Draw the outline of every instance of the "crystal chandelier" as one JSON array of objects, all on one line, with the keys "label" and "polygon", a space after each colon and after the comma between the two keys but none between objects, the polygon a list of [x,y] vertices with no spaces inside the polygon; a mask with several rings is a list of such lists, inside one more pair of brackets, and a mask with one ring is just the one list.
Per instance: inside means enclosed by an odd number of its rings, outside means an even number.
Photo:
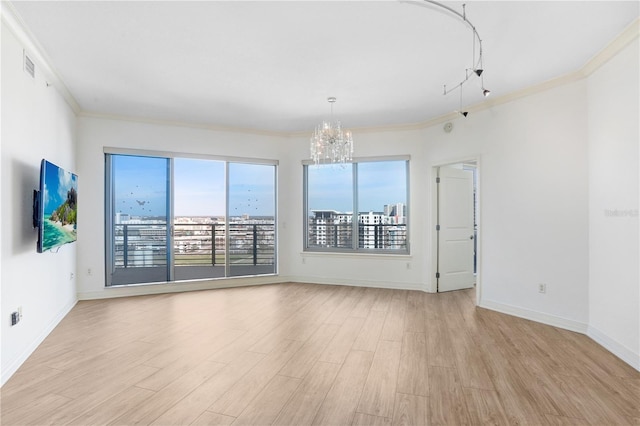
[{"label": "crystal chandelier", "polygon": [[310,140],[310,148],[311,158],[316,165],[324,162],[335,163],[344,163],[352,161],[353,147],[353,139],[350,131],[343,132],[339,121],[333,121],[333,105],[336,101],[336,97],[330,97],[326,100],[331,104],[331,118],[329,122],[323,121],[322,125],[318,125]]}]

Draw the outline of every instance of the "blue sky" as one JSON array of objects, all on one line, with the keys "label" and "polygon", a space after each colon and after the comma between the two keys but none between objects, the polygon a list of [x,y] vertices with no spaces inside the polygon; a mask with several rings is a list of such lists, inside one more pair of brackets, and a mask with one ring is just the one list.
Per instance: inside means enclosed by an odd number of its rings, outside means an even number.
[{"label": "blue sky", "polygon": [[139,216],[166,216],[166,202],[168,170],[168,160],[163,158],[114,155],[112,158],[114,173],[116,177],[114,185],[115,203],[115,212]]},{"label": "blue sky", "polygon": [[[384,204],[406,203],[406,161],[387,161],[385,162],[366,162],[358,163],[358,211],[383,211]],[[308,166],[309,190],[308,198],[309,210],[335,210],[343,212],[353,212],[353,189],[352,164],[342,166],[334,165]]]},{"label": "blue sky", "polygon": [[[113,156],[113,165],[116,177],[115,190],[115,211],[138,216],[165,216],[169,159],[163,158],[127,156]],[[175,158],[174,163],[174,212],[176,216],[225,216],[225,162],[199,159]],[[275,211],[274,198],[274,166],[236,163],[229,163],[229,211],[231,216],[273,216]],[[358,211],[383,211],[384,204],[406,203],[406,161],[358,162]],[[353,211],[352,173],[353,165],[340,165],[308,166],[309,186],[309,210],[329,209],[345,212]]]},{"label": "blue sky", "polygon": [[[115,211],[138,216],[162,216],[166,215],[167,172],[168,160],[164,158],[125,156],[113,156],[113,164],[116,177],[115,192]],[[220,161],[182,158],[175,158],[174,163],[174,215],[179,216],[225,216],[225,163]],[[275,166],[231,163],[229,167],[230,215],[235,216],[246,214],[252,216],[273,216],[275,212],[274,201]]]},{"label": "blue sky", "polygon": [[45,162],[45,170],[44,185],[42,197],[44,205],[44,213],[48,216],[57,208],[67,200],[67,193],[72,186],[77,190],[77,176],[49,162]]}]

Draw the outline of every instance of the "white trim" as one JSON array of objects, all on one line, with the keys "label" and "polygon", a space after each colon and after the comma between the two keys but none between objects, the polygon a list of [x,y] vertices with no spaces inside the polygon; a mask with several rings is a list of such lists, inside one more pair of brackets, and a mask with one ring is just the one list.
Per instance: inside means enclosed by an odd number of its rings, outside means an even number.
[{"label": "white trim", "polygon": [[611,338],[601,331],[588,324],[541,312],[492,301],[485,300],[478,303],[478,307],[529,320],[583,334],[587,336],[608,351],[635,369],[640,371],[640,355],[622,344]]},{"label": "white trim", "polygon": [[[372,162],[395,161],[411,161],[411,155],[389,155],[387,156],[358,157],[354,157],[351,161],[347,162],[347,164],[360,163]],[[305,166],[315,165],[314,161],[310,159],[304,159],[306,160],[301,160],[301,164]],[[329,162],[320,162],[320,166],[321,165],[329,164],[328,165],[334,164]]]},{"label": "white trim", "polygon": [[325,277],[291,276],[265,275],[267,276],[240,277],[214,280],[200,280],[196,282],[179,282],[105,287],[103,291],[85,292],[77,292],[78,300],[95,300],[124,297],[207,290],[241,287],[260,285],[281,284],[289,282],[308,284],[339,285],[346,286],[380,288],[400,290],[407,290],[426,291],[424,284],[420,283],[397,283],[392,284],[388,281],[379,281],[344,279],[329,279]]},{"label": "white trim", "polygon": [[[488,98],[482,102],[465,108],[471,113],[475,113],[492,108],[492,107],[510,102],[578,81],[588,77],[601,66],[613,58],[631,42],[640,36],[640,18],[637,18],[604,48],[580,68],[575,71],[566,74],[501,96]],[[455,111],[440,116],[420,122],[392,125],[350,129],[355,136],[359,133],[374,133],[415,130],[421,130],[456,119],[460,116]],[[299,137],[309,134],[308,132],[294,132],[289,135]]]},{"label": "white trim", "polygon": [[282,278],[283,282],[291,282],[309,284],[334,285],[357,287],[361,287],[378,288],[398,290],[413,290],[427,292],[424,283],[410,282],[396,282],[384,281],[362,280],[349,279],[331,278],[316,276],[287,276]]},{"label": "white trim", "polygon": [[105,146],[102,151],[106,154],[119,155],[129,155],[149,157],[170,158],[179,158],[200,159],[234,163],[240,163],[278,166],[280,160],[242,157],[187,153],[172,151],[163,151],[116,147],[109,147]]},{"label": "white trim", "polygon": [[0,382],[0,386],[4,385],[23,364],[64,318],[72,309],[76,304],[78,300],[77,299],[73,299],[66,304],[58,313],[46,326],[41,332],[26,348],[16,359],[14,359],[8,367],[2,371]]},{"label": "white trim", "polygon": [[619,53],[622,50],[630,43],[640,36],[640,18],[636,18],[633,22],[626,27],[619,35],[586,63],[579,72],[581,73],[583,78],[589,76]]},{"label": "white trim", "polygon": [[[81,117],[90,117],[115,120],[156,124],[239,133],[249,133],[269,136],[292,137],[309,136],[309,131],[283,132],[220,126],[202,123],[195,123],[140,117],[131,117],[105,114],[83,111],[53,66],[51,61],[45,51],[35,37],[28,29],[26,25],[10,2],[2,1],[0,11],[2,20],[23,45],[38,65],[47,73],[51,83],[57,88],[76,114]],[[474,113],[567,84],[584,79],[589,76],[601,66],[606,63],[640,35],[640,18],[637,18],[612,41],[579,69],[548,81],[497,97],[492,98],[467,108],[469,112]],[[352,133],[378,133],[387,131],[420,130],[452,120],[458,116],[454,111],[425,121],[388,126],[378,126],[352,129]]]},{"label": "white trim", "polygon": [[251,129],[227,126],[203,123],[199,122],[191,122],[135,116],[127,116],[86,111],[79,111],[78,117],[93,118],[107,120],[128,122],[148,124],[165,126],[182,127],[193,129],[201,129],[220,132],[247,134],[251,134],[272,137],[289,137],[292,133],[255,129]]},{"label": "white trim", "polygon": [[438,269],[438,260],[437,256],[438,252],[436,226],[439,218],[437,213],[438,205],[438,200],[437,185],[436,181],[437,175],[436,168],[460,164],[475,163],[477,181],[474,182],[478,203],[478,210],[475,212],[477,221],[476,246],[476,279],[475,283],[476,289],[476,305],[479,305],[482,293],[482,222],[482,193],[481,186],[483,170],[481,165],[482,163],[482,154],[477,154],[473,156],[463,157],[436,162],[432,162],[430,169],[431,201],[432,211],[431,215],[432,219],[426,235],[430,240],[431,244],[431,259],[432,271],[431,275],[428,279],[428,286],[429,292],[437,293],[437,282],[436,273]]},{"label": "white trim", "polygon": [[588,324],[541,312],[488,300],[481,300],[477,306],[483,308],[533,321],[576,332],[586,334],[588,326]]},{"label": "white trim", "polygon": [[413,259],[413,255],[403,252],[396,254],[388,252],[365,252],[366,249],[361,249],[364,251],[347,251],[343,252],[337,251],[305,251],[299,253],[302,258],[310,257],[333,258],[337,258],[342,259],[351,257],[354,258],[358,258],[370,260],[381,260],[390,261],[388,260],[407,261]]},{"label": "white trim", "polygon": [[589,326],[586,335],[610,352],[635,369],[640,371],[640,355],[622,344],[611,338],[601,331],[590,325]]},{"label": "white trim", "polygon": [[37,66],[36,79],[41,71],[46,83],[54,86],[72,109],[76,115],[81,112],[81,108],[63,81],[46,52],[35,36],[28,28],[12,4],[7,1],[1,1],[0,10],[1,21],[13,34]]},{"label": "white trim", "polygon": [[237,277],[232,278],[191,281],[182,281],[149,284],[125,285],[106,287],[102,291],[78,292],[77,296],[79,300],[92,300],[136,296],[208,290],[271,284],[280,284],[287,281],[277,275],[267,275],[263,276]]}]

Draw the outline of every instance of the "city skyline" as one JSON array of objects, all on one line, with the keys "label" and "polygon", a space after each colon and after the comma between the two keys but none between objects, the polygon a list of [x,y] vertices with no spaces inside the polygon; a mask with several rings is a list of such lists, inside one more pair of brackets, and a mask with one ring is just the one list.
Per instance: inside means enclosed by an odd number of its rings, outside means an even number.
[{"label": "city skyline", "polygon": [[[406,204],[407,190],[407,170],[406,161],[382,161],[378,162],[363,162],[357,163],[358,201],[358,212],[380,211],[384,212],[384,205],[402,203]],[[353,164],[333,165],[308,166],[308,210],[334,210],[342,212],[351,212],[355,210],[353,204]]]},{"label": "city skyline", "polygon": [[[167,195],[170,187],[168,158],[118,155],[113,157],[114,189],[114,212],[136,216],[157,217],[166,217],[168,208]],[[173,203],[175,216],[210,217],[222,217],[226,215],[225,161],[184,158],[174,158],[173,163]],[[275,216],[275,166],[243,163],[229,163],[229,216]],[[406,161],[358,162],[358,212],[382,212],[387,204],[406,203],[407,186]],[[340,165],[330,165],[308,166],[308,210],[333,210],[353,213],[353,164]]]},{"label": "city skyline", "polygon": [[[118,155],[113,157],[114,191],[115,213],[127,214],[141,217],[166,217],[168,208],[167,197],[169,185],[169,158]],[[222,217],[226,215],[225,162],[221,161],[183,158],[175,158],[173,162],[173,192],[174,216],[206,217]],[[257,164],[229,163],[229,216],[275,216],[275,166]]]}]

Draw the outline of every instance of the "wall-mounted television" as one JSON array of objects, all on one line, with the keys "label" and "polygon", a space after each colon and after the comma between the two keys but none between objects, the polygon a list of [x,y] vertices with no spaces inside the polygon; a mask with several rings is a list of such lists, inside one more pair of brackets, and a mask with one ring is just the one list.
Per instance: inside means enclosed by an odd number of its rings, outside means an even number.
[{"label": "wall-mounted television", "polygon": [[77,241],[77,205],[78,179],[76,175],[44,159],[41,162],[39,188],[33,192],[33,226],[38,229],[37,252],[40,253]]}]

